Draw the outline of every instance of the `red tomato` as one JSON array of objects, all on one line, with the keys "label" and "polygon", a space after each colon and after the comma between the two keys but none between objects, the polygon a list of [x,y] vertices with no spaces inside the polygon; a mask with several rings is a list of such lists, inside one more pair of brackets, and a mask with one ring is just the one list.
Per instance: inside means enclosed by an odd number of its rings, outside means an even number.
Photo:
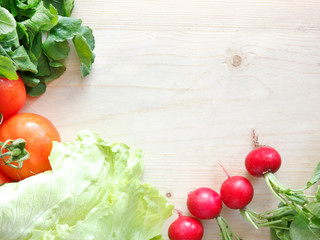
[{"label": "red tomato", "polygon": [[20,111],[20,110],[23,106],[25,102],[26,96],[26,91],[25,86],[21,78],[20,79],[19,75],[17,80],[10,80],[6,78],[0,78],[0,112],[3,116],[3,120],[7,119]]},{"label": "red tomato", "polygon": [[5,174],[0,170],[0,186],[6,183],[12,182],[12,179],[11,179]]},{"label": "red tomato", "polygon": [[21,113],[13,116],[5,121],[0,127],[0,141],[3,142],[9,139],[14,139],[23,138],[26,142],[26,149],[30,155],[28,159],[24,161],[21,169],[16,169],[7,165],[0,164],[0,169],[9,177],[17,181],[21,180],[38,173],[52,169],[48,159],[52,148],[52,141],[61,141],[58,131],[50,121],[44,117],[33,113]]}]

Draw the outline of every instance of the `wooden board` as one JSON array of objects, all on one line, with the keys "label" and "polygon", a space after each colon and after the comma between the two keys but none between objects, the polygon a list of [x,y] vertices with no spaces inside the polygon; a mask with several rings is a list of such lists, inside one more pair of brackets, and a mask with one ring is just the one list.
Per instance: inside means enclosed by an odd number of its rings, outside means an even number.
[{"label": "wooden board", "polygon": [[[277,201],[268,190],[263,180],[248,176],[244,167],[244,158],[251,149],[251,132],[254,127],[260,137],[260,142],[277,148],[282,156],[284,164],[276,175],[282,183],[290,187],[302,187],[310,177],[320,155],[320,79],[320,2],[315,0],[263,0],[259,1],[239,0],[175,0],[135,0],[97,0],[93,1],[77,0],[72,16],[83,20],[83,24],[92,27],[96,40],[96,58],[91,75],[84,79],[80,78],[79,63],[74,49],[66,62],[67,70],[61,78],[49,84],[46,93],[38,98],[29,98],[23,111],[40,113],[50,119],[60,131],[63,141],[73,140],[80,129],[91,129],[108,140],[124,142],[133,148],[142,148],[145,153],[145,172],[143,180],[156,186],[176,208],[187,214],[186,201],[188,193],[196,188],[206,186],[218,191],[226,176],[217,163],[222,164],[233,175],[245,175],[251,180],[255,188],[255,197],[250,207],[260,212],[276,206]],[[241,237],[247,240],[269,239],[268,229],[256,230],[244,220],[237,211],[224,208],[222,214]],[[220,239],[217,225],[213,220],[203,221],[205,228],[204,240]],[[174,214],[165,224],[163,233],[167,240],[167,227],[178,215]]]}]

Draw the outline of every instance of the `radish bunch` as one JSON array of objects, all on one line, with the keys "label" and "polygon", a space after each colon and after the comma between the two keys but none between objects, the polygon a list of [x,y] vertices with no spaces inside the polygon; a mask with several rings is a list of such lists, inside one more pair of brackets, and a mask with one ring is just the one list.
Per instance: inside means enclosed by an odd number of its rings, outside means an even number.
[{"label": "radish bunch", "polygon": [[183,216],[180,212],[178,219],[173,222],[170,226],[168,230],[168,235],[170,240],[201,240],[203,235],[203,224],[197,219],[205,220],[216,219],[219,226],[222,239],[227,240],[233,240],[231,239],[241,240],[233,231],[226,220],[220,215],[223,205],[221,197],[217,192],[210,188],[204,187],[196,189],[189,194],[187,200],[187,206],[189,211],[194,217]]},{"label": "radish bunch", "polygon": [[310,181],[307,182],[306,186],[300,189],[291,189],[284,186],[280,183],[274,175],[274,173],[278,171],[282,162],[280,155],[274,148],[267,146],[261,146],[258,141],[254,131],[253,133],[253,137],[254,149],[245,157],[245,166],[247,170],[252,176],[259,177],[264,177],[265,181],[271,192],[280,202],[277,208],[271,210],[263,213],[257,213],[250,209],[240,209],[241,213],[245,219],[249,221],[255,228],[262,227],[269,227],[271,232],[271,238],[279,240],[299,240],[304,239],[313,240],[320,239],[320,216],[319,212],[320,206],[320,185],[315,195],[309,195],[304,192],[313,185],[317,183],[320,178],[320,161],[318,164]]},{"label": "radish bunch", "polygon": [[240,240],[229,225],[225,218],[220,215],[223,205],[231,209],[238,209],[243,217],[257,229],[260,227],[269,227],[271,232],[271,240],[299,240],[303,239],[314,240],[320,240],[320,185],[314,195],[305,194],[305,190],[316,184],[320,178],[320,161],[318,164],[310,181],[308,181],[305,187],[300,189],[291,189],[284,186],[278,181],[274,175],[280,168],[282,163],[281,157],[277,150],[269,146],[263,146],[258,143],[258,139],[253,130],[253,137],[254,149],[245,157],[245,168],[253,177],[264,177],[268,187],[275,196],[280,202],[277,208],[271,210],[263,213],[257,213],[246,206],[252,201],[254,194],[254,188],[248,179],[242,176],[230,176],[228,172],[220,165],[228,177],[222,184],[220,188],[220,194],[212,189],[205,187],[198,188],[189,194],[187,200],[187,207],[189,211],[193,216],[183,216],[179,211],[179,217],[170,226],[168,232],[170,240],[202,240],[204,229],[200,220],[216,219],[220,229],[220,234],[223,240]]}]

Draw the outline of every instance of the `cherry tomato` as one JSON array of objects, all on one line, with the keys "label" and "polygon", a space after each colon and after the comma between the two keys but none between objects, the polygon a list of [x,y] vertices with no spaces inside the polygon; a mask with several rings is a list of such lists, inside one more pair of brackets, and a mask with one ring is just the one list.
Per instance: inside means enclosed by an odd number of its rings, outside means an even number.
[{"label": "cherry tomato", "polygon": [[[6,120],[0,127],[0,141],[3,142],[9,139],[16,139],[21,138],[26,141],[26,145],[25,149],[29,152],[30,156],[28,159],[23,162],[22,168],[16,169],[8,165],[0,164],[0,169],[8,176],[14,180],[18,181],[38,173],[52,169],[48,159],[52,148],[52,141],[61,141],[59,133],[52,123],[47,119],[40,115],[32,113],[19,113]],[[12,164],[18,165],[16,162]]]},{"label": "cherry tomato", "polygon": [[0,78],[0,112],[3,116],[3,120],[5,120],[17,113],[18,113],[23,106],[25,102],[26,96],[26,91],[25,86],[21,78],[20,79],[19,75],[17,80],[10,80],[6,78]]},{"label": "cherry tomato", "polygon": [[12,179],[7,176],[7,175],[3,173],[4,172],[0,170],[0,186],[6,183],[12,182]]}]

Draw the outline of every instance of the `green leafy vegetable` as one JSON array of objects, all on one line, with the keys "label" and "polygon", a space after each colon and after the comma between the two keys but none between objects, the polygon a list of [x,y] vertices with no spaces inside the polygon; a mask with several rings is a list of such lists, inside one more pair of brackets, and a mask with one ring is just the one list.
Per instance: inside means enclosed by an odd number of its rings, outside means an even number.
[{"label": "green leafy vegetable", "polygon": [[264,213],[257,213],[250,209],[245,209],[241,210],[242,216],[256,227],[269,227],[271,234],[271,240],[292,240],[309,239],[311,240],[320,239],[320,186],[318,186],[317,192],[313,195],[306,194],[305,191],[317,183],[320,179],[320,161],[316,167],[310,181],[308,181],[305,187],[301,189],[292,189],[284,187],[275,177],[272,173],[265,174],[266,181],[271,191],[280,201],[278,208],[272,210]]},{"label": "green leafy vegetable", "polygon": [[49,158],[53,170],[27,178],[21,182],[6,184],[0,188],[0,235],[2,239],[13,240],[28,240],[52,239],[69,240],[110,239],[119,240],[128,239],[162,239],[160,234],[164,221],[171,216],[173,208],[154,186],[140,181],[143,171],[142,150],[133,150],[123,143],[112,143],[100,138],[95,134],[89,131],[81,131],[77,139],[69,143],[55,143]]},{"label": "green leafy vegetable", "polygon": [[0,56],[0,70],[1,74],[8,78],[9,79],[17,79],[18,77],[16,73],[15,68],[12,62],[9,58],[4,56]]},{"label": "green leafy vegetable", "polygon": [[79,57],[82,77],[86,76],[90,73],[95,57],[93,51],[95,47],[94,37],[91,29],[86,26],[82,26],[82,20],[70,17],[72,11],[74,6],[74,0],[57,0],[53,1],[45,0],[10,0],[4,1],[0,0],[0,75],[4,76],[12,80],[17,78],[17,71],[22,78],[27,88],[27,93],[32,96],[39,96],[45,92],[47,83],[58,78],[65,72],[66,68],[63,62],[68,56],[70,51],[70,43],[73,43]]}]

